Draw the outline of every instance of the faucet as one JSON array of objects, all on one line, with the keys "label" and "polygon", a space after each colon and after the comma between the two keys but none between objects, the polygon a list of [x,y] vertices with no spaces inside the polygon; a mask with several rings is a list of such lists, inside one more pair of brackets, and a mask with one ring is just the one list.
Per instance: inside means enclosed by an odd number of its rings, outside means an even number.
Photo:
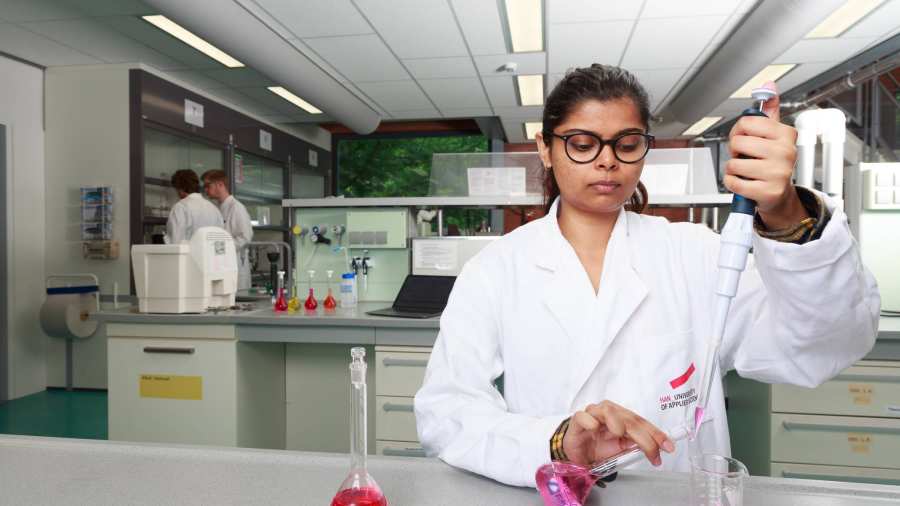
[{"label": "faucet", "polygon": [[369,250],[363,250],[363,256],[361,260],[361,265],[363,273],[363,291],[367,293],[367,281],[369,269],[373,266],[369,254]]},{"label": "faucet", "polygon": [[[280,270],[285,270],[287,279],[285,283],[286,297],[290,298],[293,291],[292,289],[293,285],[292,283],[293,279],[292,260],[293,260],[291,247],[288,243],[281,241],[262,241],[258,242],[250,242],[247,247],[267,247],[274,248],[276,252],[280,253],[280,249],[284,248],[284,254],[279,261]],[[284,268],[286,263],[287,269]]]}]

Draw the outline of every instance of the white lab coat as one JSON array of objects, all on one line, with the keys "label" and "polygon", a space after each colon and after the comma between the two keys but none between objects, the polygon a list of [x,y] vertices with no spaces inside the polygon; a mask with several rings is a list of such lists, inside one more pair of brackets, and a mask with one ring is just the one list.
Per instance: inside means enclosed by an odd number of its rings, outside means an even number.
[{"label": "white lab coat", "polygon": [[202,197],[199,193],[191,193],[173,205],[167,221],[167,229],[166,242],[172,244],[177,244],[190,239],[196,230],[205,226],[212,226],[224,228],[224,223],[222,215],[216,206]]},{"label": "white lab coat", "polygon": [[[711,334],[719,236],[703,226],[621,211],[608,244],[599,290],[596,294],[573,248],[559,231],[555,204],[548,216],[528,224],[495,241],[464,266],[445,309],[424,382],[414,401],[419,437],[427,452],[453,465],[514,485],[533,486],[536,468],[550,461],[549,439],[562,420],[591,403],[610,400],[632,410],[664,430],[678,426],[695,404],[705,350]],[[849,232],[846,215],[829,201],[833,216],[820,239],[800,246],[754,237],[754,251],[731,309],[720,357],[722,372],[735,369],[745,378],[813,387],[837,374],[870,351],[876,337],[880,300],[874,278],[861,264],[859,251]],[[700,442],[704,450],[731,455],[721,376],[716,377]],[[674,455],[664,454],[662,469],[689,471],[687,443],[681,442]],[[491,385],[503,374],[504,396]],[[652,468],[645,462],[635,467]]]},{"label": "white lab coat", "polygon": [[251,285],[251,276],[248,255],[248,246],[253,237],[253,229],[249,214],[245,206],[230,194],[219,206],[225,224],[225,228],[232,236],[237,253],[238,265],[238,289],[249,289]]}]

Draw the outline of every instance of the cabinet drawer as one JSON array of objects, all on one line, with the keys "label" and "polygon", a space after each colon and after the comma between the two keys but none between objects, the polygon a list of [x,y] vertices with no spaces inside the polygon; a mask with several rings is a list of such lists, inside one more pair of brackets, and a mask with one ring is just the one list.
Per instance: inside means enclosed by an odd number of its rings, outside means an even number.
[{"label": "cabinet drawer", "polygon": [[900,424],[899,419],[772,414],[771,449],[772,461],[781,462],[896,469],[900,468]]},{"label": "cabinet drawer", "polygon": [[394,397],[376,396],[376,440],[409,441],[418,442],[415,415],[413,409],[413,399],[406,397]]},{"label": "cabinet drawer", "polygon": [[109,338],[108,343],[108,371],[109,439],[114,440],[223,445],[233,446],[237,444],[236,341],[133,339]]},{"label": "cabinet drawer", "polygon": [[900,470],[876,468],[850,467],[783,463],[773,462],[771,466],[771,475],[777,478],[810,479],[893,485],[900,485]]},{"label": "cabinet drawer", "polygon": [[375,383],[377,395],[396,396],[414,396],[423,383],[426,368],[430,353],[405,352],[376,352],[376,372]]},{"label": "cabinet drawer", "polygon": [[900,367],[879,367],[855,366],[849,368],[833,379],[814,389],[810,389],[786,385],[773,385],[772,390],[772,411],[777,412],[835,415],[887,417],[900,418]]},{"label": "cabinet drawer", "polygon": [[376,454],[386,456],[411,457],[417,457],[419,458],[426,457],[425,451],[420,444],[411,442],[381,441],[376,441]]}]

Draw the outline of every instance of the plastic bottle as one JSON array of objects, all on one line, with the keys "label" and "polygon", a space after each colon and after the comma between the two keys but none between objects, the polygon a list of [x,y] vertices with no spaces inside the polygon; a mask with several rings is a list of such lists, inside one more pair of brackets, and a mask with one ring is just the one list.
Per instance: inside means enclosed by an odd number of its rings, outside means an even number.
[{"label": "plastic bottle", "polygon": [[350,308],[357,306],[358,298],[357,286],[356,281],[356,277],[354,273],[351,272],[342,274],[342,278],[340,288],[340,295],[341,307]]}]

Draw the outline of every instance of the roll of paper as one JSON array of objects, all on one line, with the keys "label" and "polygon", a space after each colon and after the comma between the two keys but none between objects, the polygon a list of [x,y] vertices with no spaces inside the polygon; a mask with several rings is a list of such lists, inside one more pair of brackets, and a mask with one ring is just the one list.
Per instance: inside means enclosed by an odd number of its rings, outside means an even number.
[{"label": "roll of paper", "polygon": [[48,296],[40,310],[40,322],[43,330],[48,336],[66,339],[83,339],[92,336],[97,329],[98,321],[87,318],[96,308],[95,294],[53,294]]}]

